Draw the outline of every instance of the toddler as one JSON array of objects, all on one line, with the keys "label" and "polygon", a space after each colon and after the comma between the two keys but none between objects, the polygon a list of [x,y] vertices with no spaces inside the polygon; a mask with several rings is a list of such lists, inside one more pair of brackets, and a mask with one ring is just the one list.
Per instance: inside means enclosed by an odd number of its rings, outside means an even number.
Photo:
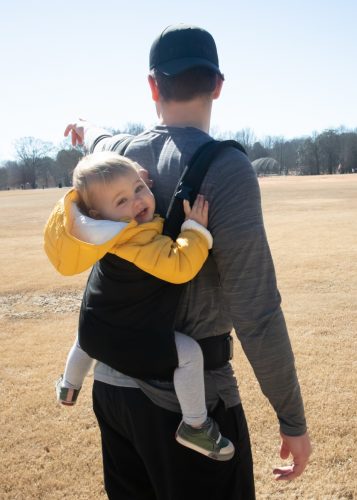
[{"label": "toddler", "polygon": [[[188,201],[184,200],[184,210],[186,218],[176,242],[162,235],[162,219],[155,214],[155,198],[140,174],[140,167],[129,159],[110,152],[101,152],[89,155],[80,160],[73,173],[73,188],[59,204],[55,219],[48,222],[57,232],[63,230],[64,224],[70,224],[70,237],[78,243],[82,252],[72,252],[71,246],[60,243],[68,251],[63,262],[56,262],[53,250],[47,241],[46,250],[50,259],[62,274],[73,274],[81,271],[108,252],[131,262],[144,271],[162,280],[178,284],[191,280],[202,266],[212,245],[212,237],[206,228],[208,220],[208,202],[199,194],[191,208]],[[220,434],[217,423],[208,417],[205,402],[202,352],[197,342],[190,337],[174,331],[174,347],[177,357],[177,366],[173,372],[173,380],[183,417],[176,433],[176,439],[179,443],[216,460],[228,460],[234,456],[234,445]],[[84,319],[80,324],[80,333],[69,353],[64,373],[56,384],[57,400],[64,405],[74,405],[85,376],[88,372],[93,360],[81,347],[82,339],[86,339],[86,323]],[[114,368],[135,377],[137,366],[143,364],[137,360],[148,356],[144,349],[145,342],[154,341],[155,330],[135,332],[135,350],[130,350],[128,337],[124,335],[125,323],[116,317],[115,322],[118,351],[111,354],[118,359]],[[144,281],[135,290],[135,302],[129,306],[140,307],[140,296],[146,285]],[[88,249],[97,254],[88,258],[84,252]],[[99,278],[103,291],[106,285],[105,278]],[[86,317],[86,307],[82,305],[81,316]],[[160,357],[166,356],[160,344]],[[131,321],[134,325],[137,317],[131,317]],[[74,262],[77,267],[74,272],[72,267]],[[100,325],[95,332],[100,335]],[[149,358],[146,363],[156,363]],[[165,301],[165,295],[159,299]],[[170,359],[171,351],[166,355]]]}]

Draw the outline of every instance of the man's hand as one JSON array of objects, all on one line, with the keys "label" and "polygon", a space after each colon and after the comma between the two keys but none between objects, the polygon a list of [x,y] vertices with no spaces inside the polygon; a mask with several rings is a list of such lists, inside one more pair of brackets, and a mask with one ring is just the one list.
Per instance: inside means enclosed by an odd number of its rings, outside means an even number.
[{"label": "man's hand", "polygon": [[183,206],[186,218],[186,220],[189,219],[193,220],[205,227],[207,227],[208,223],[208,201],[204,199],[204,196],[199,194],[197,196],[192,208],[191,208],[188,200],[183,200]]},{"label": "man's hand", "polygon": [[84,137],[85,129],[86,127],[87,129],[90,124],[85,120],[79,119],[77,122],[68,124],[64,132],[64,136],[67,137],[71,132],[71,138],[72,146],[83,145],[84,141]]},{"label": "man's hand", "polygon": [[275,480],[292,480],[300,476],[303,472],[308,462],[309,456],[311,455],[312,449],[308,433],[306,433],[301,436],[288,436],[282,433],[281,432],[282,443],[281,441],[280,456],[283,459],[287,459],[291,453],[293,460],[293,465],[276,468],[272,471],[276,476]]}]

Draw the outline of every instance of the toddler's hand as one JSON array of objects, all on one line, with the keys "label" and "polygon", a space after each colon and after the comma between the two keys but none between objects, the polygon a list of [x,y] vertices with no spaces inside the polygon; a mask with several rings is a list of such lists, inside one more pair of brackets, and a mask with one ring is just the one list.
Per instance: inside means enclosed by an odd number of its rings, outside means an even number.
[{"label": "toddler's hand", "polygon": [[186,220],[189,219],[193,220],[205,227],[207,227],[208,223],[208,201],[203,197],[205,196],[198,194],[192,208],[191,208],[188,200],[183,200],[183,206],[186,218]]}]

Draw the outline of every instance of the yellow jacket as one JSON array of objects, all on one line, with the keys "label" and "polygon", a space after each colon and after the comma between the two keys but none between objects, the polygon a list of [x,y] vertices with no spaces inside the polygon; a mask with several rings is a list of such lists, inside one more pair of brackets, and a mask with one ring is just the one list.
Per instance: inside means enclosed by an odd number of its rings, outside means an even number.
[{"label": "yellow jacket", "polygon": [[78,274],[90,268],[108,252],[131,262],[144,271],[162,280],[177,284],[186,282],[194,278],[201,268],[208,255],[208,239],[198,230],[186,229],[181,232],[175,242],[169,237],[162,235],[163,225],[163,219],[157,215],[151,222],[139,224],[134,220],[130,221],[127,226],[112,238],[104,243],[97,245],[81,241],[71,234],[74,222],[71,207],[72,203],[78,201],[76,191],[70,190],[55,206],[46,224],[44,232],[44,249],[49,259],[58,272],[64,275],[73,275]]}]

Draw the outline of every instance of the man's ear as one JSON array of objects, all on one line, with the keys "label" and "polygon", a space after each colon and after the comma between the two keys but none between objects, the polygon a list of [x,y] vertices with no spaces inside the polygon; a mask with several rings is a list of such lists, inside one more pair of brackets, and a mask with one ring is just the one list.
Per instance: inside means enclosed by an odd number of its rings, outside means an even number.
[{"label": "man's ear", "polygon": [[148,80],[151,91],[152,98],[154,102],[158,102],[159,100],[159,92],[156,81],[155,80],[152,75],[148,75]]},{"label": "man's ear", "polygon": [[223,85],[224,79],[221,78],[217,76],[216,85],[216,86],[213,92],[212,97],[214,99],[218,99],[220,95]]},{"label": "man's ear", "polygon": [[91,217],[93,219],[98,219],[96,220],[100,219],[100,215],[98,211],[94,209],[89,209],[88,211],[89,217]]}]

